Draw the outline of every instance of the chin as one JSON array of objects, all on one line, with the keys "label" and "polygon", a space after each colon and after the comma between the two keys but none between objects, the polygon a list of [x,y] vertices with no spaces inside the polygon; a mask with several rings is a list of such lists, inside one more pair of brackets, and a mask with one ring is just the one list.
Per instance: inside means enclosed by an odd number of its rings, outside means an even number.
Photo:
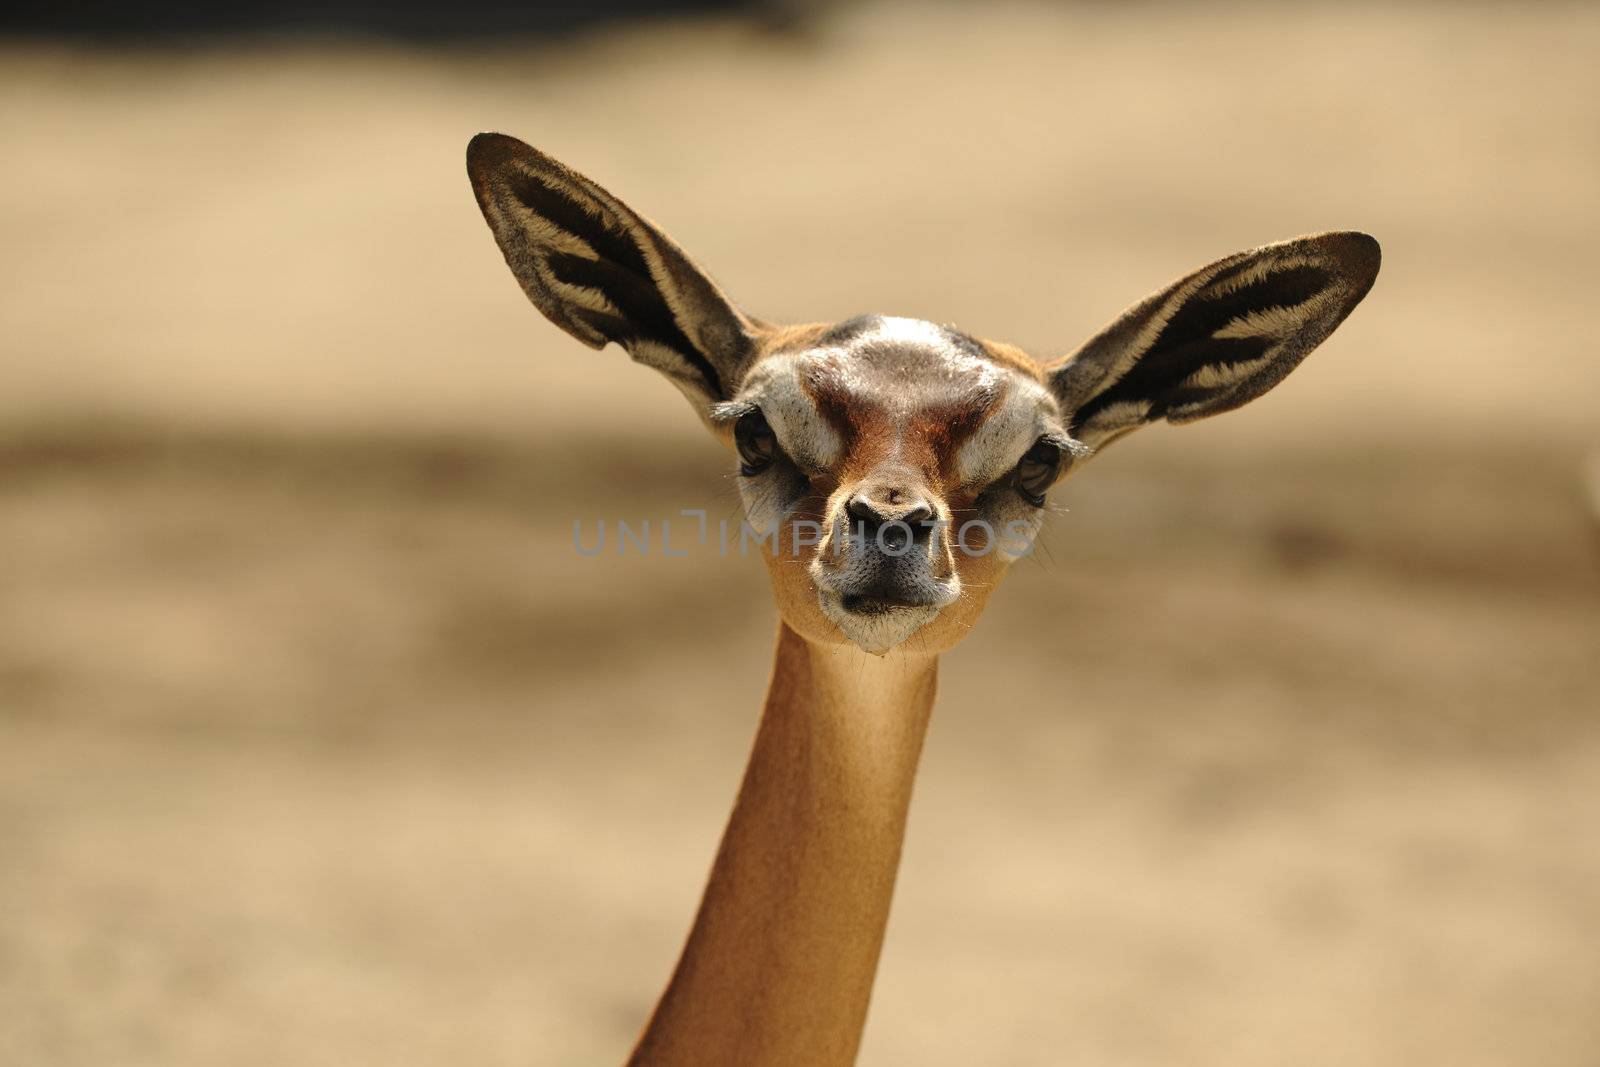
[{"label": "chin", "polygon": [[823,615],[836,626],[846,639],[867,653],[882,656],[894,650],[938,617],[942,609],[939,604],[919,605],[877,605],[865,610],[858,606],[845,607],[847,598],[837,593],[818,589],[818,599]]}]

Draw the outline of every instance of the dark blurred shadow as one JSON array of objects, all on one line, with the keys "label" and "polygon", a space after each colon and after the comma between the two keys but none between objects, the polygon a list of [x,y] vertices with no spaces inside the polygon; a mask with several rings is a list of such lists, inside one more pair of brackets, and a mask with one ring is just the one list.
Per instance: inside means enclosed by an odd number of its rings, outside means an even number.
[{"label": "dark blurred shadow", "polygon": [[445,4],[406,0],[392,3],[358,0],[324,3],[301,0],[217,4],[194,0],[168,0],[162,3],[123,4],[103,2],[27,3],[10,6],[0,17],[0,32],[108,39],[256,34],[355,33],[410,39],[469,39],[502,34],[562,33],[630,19],[722,12],[744,12],[770,28],[784,28],[800,21],[813,5],[786,0],[545,0],[536,4],[503,0],[474,0]]}]

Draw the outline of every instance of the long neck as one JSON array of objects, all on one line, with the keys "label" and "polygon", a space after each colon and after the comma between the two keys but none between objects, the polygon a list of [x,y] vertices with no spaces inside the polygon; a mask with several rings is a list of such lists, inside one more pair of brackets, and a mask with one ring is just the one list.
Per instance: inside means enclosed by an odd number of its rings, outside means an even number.
[{"label": "long neck", "polygon": [[806,1064],[827,1067],[852,1064],[860,1041],[892,896],[914,777],[935,693],[937,657],[871,657],[851,647],[811,645],[784,625],[779,634],[774,671],[753,751],[691,934],[670,982],[630,1061],[630,1067]]}]

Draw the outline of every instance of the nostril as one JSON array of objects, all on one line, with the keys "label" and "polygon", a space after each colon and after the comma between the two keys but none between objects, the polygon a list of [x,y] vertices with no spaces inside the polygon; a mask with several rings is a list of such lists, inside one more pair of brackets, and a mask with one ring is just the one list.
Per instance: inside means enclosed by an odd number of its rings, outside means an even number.
[{"label": "nostril", "polygon": [[902,519],[910,528],[913,542],[920,544],[927,542],[934,528],[935,515],[932,509],[925,504],[916,508]]},{"label": "nostril", "polygon": [[866,532],[870,533],[875,530],[885,521],[883,516],[875,510],[863,498],[857,497],[851,499],[846,505],[845,511],[853,523],[863,524]]}]

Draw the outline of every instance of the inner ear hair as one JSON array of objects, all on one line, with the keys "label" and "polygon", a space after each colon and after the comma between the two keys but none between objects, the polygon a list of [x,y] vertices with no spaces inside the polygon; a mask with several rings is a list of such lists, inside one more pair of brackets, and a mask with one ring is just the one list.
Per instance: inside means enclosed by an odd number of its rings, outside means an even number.
[{"label": "inner ear hair", "polygon": [[1356,232],[1331,232],[1271,245],[1223,258],[1187,276],[1130,308],[1082,347],[1049,369],[1051,382],[1074,437],[1095,448],[1152,421],[1187,422],[1237,408],[1276,385],[1337,327],[1371,288],[1380,266],[1380,246],[1371,236]]},{"label": "inner ear hair", "polygon": [[703,415],[711,405],[727,399],[752,355],[761,324],[741,313],[671,239],[602,187],[536,149],[504,134],[482,133],[468,145],[467,168],[477,201],[510,269],[533,304],[556,325],[594,349],[616,341],[636,360],[662,372],[693,400]]}]

